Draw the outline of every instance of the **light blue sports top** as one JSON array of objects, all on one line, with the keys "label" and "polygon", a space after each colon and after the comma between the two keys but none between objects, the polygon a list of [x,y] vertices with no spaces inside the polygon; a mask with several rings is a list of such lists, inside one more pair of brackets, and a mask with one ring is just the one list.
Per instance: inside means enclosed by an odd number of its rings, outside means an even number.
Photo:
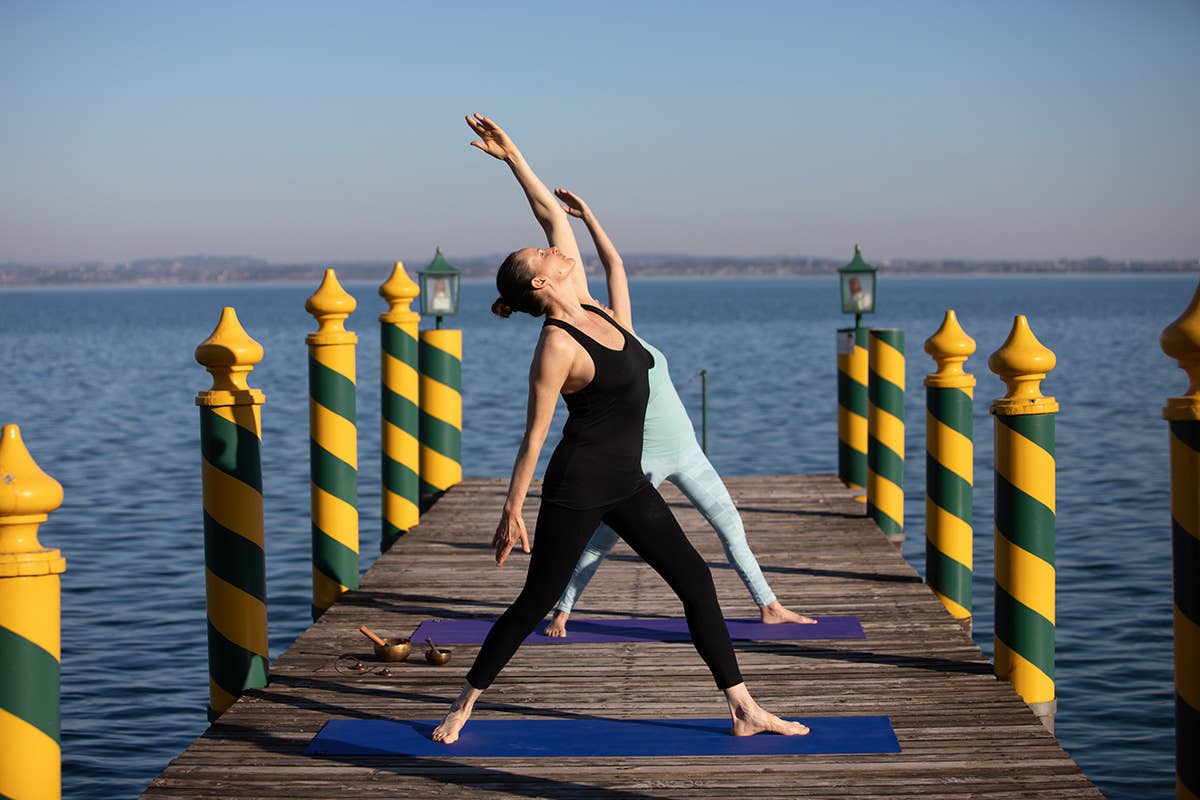
[{"label": "light blue sports top", "polygon": [[643,458],[650,456],[665,456],[677,454],[689,445],[695,446],[696,438],[692,422],[671,380],[666,358],[662,353],[640,337],[635,337],[654,357],[654,365],[649,371],[649,382],[650,388],[643,433]]}]

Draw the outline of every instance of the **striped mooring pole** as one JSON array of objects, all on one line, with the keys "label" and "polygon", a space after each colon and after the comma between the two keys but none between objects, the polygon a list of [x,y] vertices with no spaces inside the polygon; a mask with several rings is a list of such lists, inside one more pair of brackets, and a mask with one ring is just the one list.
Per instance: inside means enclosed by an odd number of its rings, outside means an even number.
[{"label": "striped mooring pole", "polygon": [[382,525],[380,551],[385,552],[402,535],[417,525],[420,518],[420,437],[418,313],[411,310],[410,304],[419,294],[419,287],[407,274],[401,262],[396,262],[392,274],[378,291],[390,308],[379,317],[381,333],[382,493]]},{"label": "striped mooring pole", "polygon": [[900,547],[904,539],[904,507],[903,476],[905,444],[904,409],[905,375],[904,332],[898,329],[873,329],[868,330],[869,371],[868,390],[867,511],[890,541]]},{"label": "striped mooring pole", "polygon": [[318,322],[318,330],[305,336],[308,348],[312,543],[312,614],[314,621],[346,591],[359,587],[359,529],[357,483],[356,356],[357,336],[344,328],[344,322],[356,307],[356,300],[339,285],[334,269],[327,269],[319,289],[306,300],[305,308]]},{"label": "striped mooring pole", "polygon": [[1040,384],[1056,364],[1055,355],[1035,338],[1024,315],[1018,315],[1005,343],[989,358],[988,367],[1005,381],[1007,394],[991,403],[994,425],[995,608],[994,621],[995,674],[1010,683],[1052,734],[1056,704],[1054,677],[1055,645],[1055,475],[1055,415],[1059,407],[1054,398],[1041,395]]},{"label": "striped mooring pole", "polygon": [[867,329],[860,327],[838,329],[837,334],[838,476],[848,488],[860,490],[866,488],[868,468],[868,394],[869,366]]},{"label": "striped mooring pole", "polygon": [[1168,398],[1163,414],[1169,425],[1170,447],[1175,673],[1176,793],[1177,800],[1195,800],[1200,797],[1200,285],[1185,312],[1162,332],[1161,347],[1168,356],[1177,360],[1188,376],[1189,384],[1185,396]]},{"label": "striped mooring pole", "polygon": [[462,480],[461,454],[462,407],[461,384],[462,331],[455,329],[426,329],[419,334],[420,405],[420,493],[423,501],[435,498]]},{"label": "striped mooring pole", "polygon": [[976,343],[962,329],[953,310],[948,310],[938,331],[924,343],[924,349],[935,361],[937,370],[925,377],[926,398],[926,581],[949,612],[970,632],[972,617],[973,521],[973,398],[976,378],[964,371],[965,361],[976,349]]},{"label": "striped mooring pole", "polygon": [[56,800],[61,797],[60,698],[60,577],[67,565],[58,549],[43,548],[38,539],[38,528],[63,501],[62,486],[39,468],[27,450],[16,424],[0,428],[0,796],[17,800]]},{"label": "striped mooring pole", "polygon": [[212,374],[213,387],[198,394],[195,402],[200,408],[204,530],[210,686],[209,721],[217,719],[246,689],[266,686],[268,678],[268,649],[261,456],[261,404],[266,400],[262,392],[247,385],[250,370],[263,359],[263,348],[244,331],[233,308],[225,307],[213,333],[195,349],[195,359]]}]

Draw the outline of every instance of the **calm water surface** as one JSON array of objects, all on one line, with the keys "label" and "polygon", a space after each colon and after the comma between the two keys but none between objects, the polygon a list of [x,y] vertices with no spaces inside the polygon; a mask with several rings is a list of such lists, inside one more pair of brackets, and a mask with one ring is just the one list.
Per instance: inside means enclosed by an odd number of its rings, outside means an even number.
[{"label": "calm water surface", "polygon": [[[34,458],[65,486],[65,503],[42,528],[42,543],[64,550],[62,695],[64,795],[69,798],[132,798],[206,727],[207,677],[196,392],[210,385],[191,353],[214,327],[222,305],[235,305],[246,330],[264,346],[267,358],[253,371],[251,383],[267,393],[263,416],[271,656],[278,656],[310,622],[306,335],[315,325],[302,306],[314,288],[291,285],[81,290],[6,290],[0,294],[0,423],[18,423]],[[1173,790],[1173,711],[1167,433],[1159,412],[1166,397],[1185,390],[1184,375],[1158,350],[1158,333],[1186,307],[1196,276],[1088,277],[1031,276],[918,278],[886,276],[880,283],[880,311],[870,324],[905,329],[908,339],[906,558],[923,570],[923,378],[933,367],[921,346],[951,306],[980,349],[967,368],[980,379],[976,392],[976,640],[991,655],[992,500],[990,399],[1003,395],[1003,384],[985,368],[986,356],[1001,345],[1016,313],[1027,313],[1036,334],[1059,358],[1043,389],[1058,398],[1058,739],[1110,798],[1170,797]],[[709,444],[712,461],[725,475],[830,472],[836,468],[835,364],[836,282],[824,278],[635,282],[635,322],[640,333],[669,355],[675,382],[698,423],[699,383],[687,380],[703,367],[710,374]],[[483,282],[463,288],[464,376],[463,469],[474,476],[508,475],[523,427],[526,367],[539,326],[526,319],[498,320],[486,312],[496,292]],[[360,505],[365,570],[377,550],[379,515],[377,315],[385,309],[373,285],[349,285],[360,305],[349,326],[359,333]]]}]

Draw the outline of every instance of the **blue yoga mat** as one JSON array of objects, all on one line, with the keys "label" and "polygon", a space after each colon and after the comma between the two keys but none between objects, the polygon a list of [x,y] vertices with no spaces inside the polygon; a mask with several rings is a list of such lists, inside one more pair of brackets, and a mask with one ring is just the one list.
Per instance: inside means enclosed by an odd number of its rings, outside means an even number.
[{"label": "blue yoga mat", "polygon": [[[687,642],[691,641],[685,620],[681,618],[612,618],[608,619],[573,619],[568,622],[566,638],[551,638],[540,633],[545,626],[540,624],[534,633],[525,639],[524,644],[560,645],[585,643],[653,641],[658,642]],[[817,617],[818,622],[814,624],[787,623],[768,625],[755,618],[730,618],[725,621],[732,640],[767,641],[841,639],[861,639],[866,637],[857,618],[852,616]],[[494,621],[489,619],[424,620],[412,635],[413,641],[422,642],[427,636],[439,644],[473,645],[482,643]]]},{"label": "blue yoga mat", "polygon": [[714,756],[897,753],[901,749],[887,716],[863,716],[855,717],[810,717],[795,719],[811,728],[806,736],[756,735],[748,738],[729,735],[729,719],[518,719],[469,721],[457,742],[448,746],[430,739],[438,720],[332,720],[325,725],[306,749],[305,755],[342,756],[473,757],[481,758]]}]

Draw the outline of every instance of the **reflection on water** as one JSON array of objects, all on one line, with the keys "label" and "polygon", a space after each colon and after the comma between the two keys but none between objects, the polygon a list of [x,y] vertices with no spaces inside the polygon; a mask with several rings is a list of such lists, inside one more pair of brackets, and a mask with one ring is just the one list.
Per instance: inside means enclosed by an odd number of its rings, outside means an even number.
[{"label": "reflection on water", "polygon": [[[0,423],[18,423],[31,453],[66,489],[64,505],[43,528],[43,543],[62,548],[69,564],[63,579],[63,719],[65,797],[133,796],[206,726],[207,678],[196,393],[209,385],[191,351],[214,327],[222,305],[231,305],[267,354],[250,381],[268,395],[263,417],[271,655],[276,656],[310,623],[306,334],[314,325],[303,303],[315,286],[234,286],[88,290],[6,290],[0,297]],[[1109,798],[1168,796],[1173,781],[1171,595],[1166,427],[1159,414],[1165,397],[1184,391],[1185,377],[1158,351],[1158,332],[1186,306],[1195,277],[884,277],[877,287],[878,312],[868,323],[906,329],[908,341],[906,557],[923,568],[923,378],[934,366],[920,348],[951,306],[980,348],[967,367],[980,379],[976,392],[976,639],[991,653],[991,422],[986,403],[1004,391],[984,363],[1006,337],[1014,313],[1027,313],[1035,333],[1059,358],[1044,389],[1058,398],[1058,736]],[[709,370],[709,453],[725,474],[829,472],[836,468],[835,329],[843,324],[833,276],[798,279],[635,282],[633,315],[638,332],[669,355],[675,383],[697,422],[701,411],[697,370]],[[540,325],[524,317],[501,321],[487,313],[495,290],[484,282],[463,285],[463,315],[450,323],[465,330],[463,463],[467,475],[507,475],[522,432],[527,364]],[[360,306],[348,325],[359,333],[360,507],[365,568],[377,549],[379,518],[378,339],[375,316],[385,310],[372,285],[349,285]]]}]

